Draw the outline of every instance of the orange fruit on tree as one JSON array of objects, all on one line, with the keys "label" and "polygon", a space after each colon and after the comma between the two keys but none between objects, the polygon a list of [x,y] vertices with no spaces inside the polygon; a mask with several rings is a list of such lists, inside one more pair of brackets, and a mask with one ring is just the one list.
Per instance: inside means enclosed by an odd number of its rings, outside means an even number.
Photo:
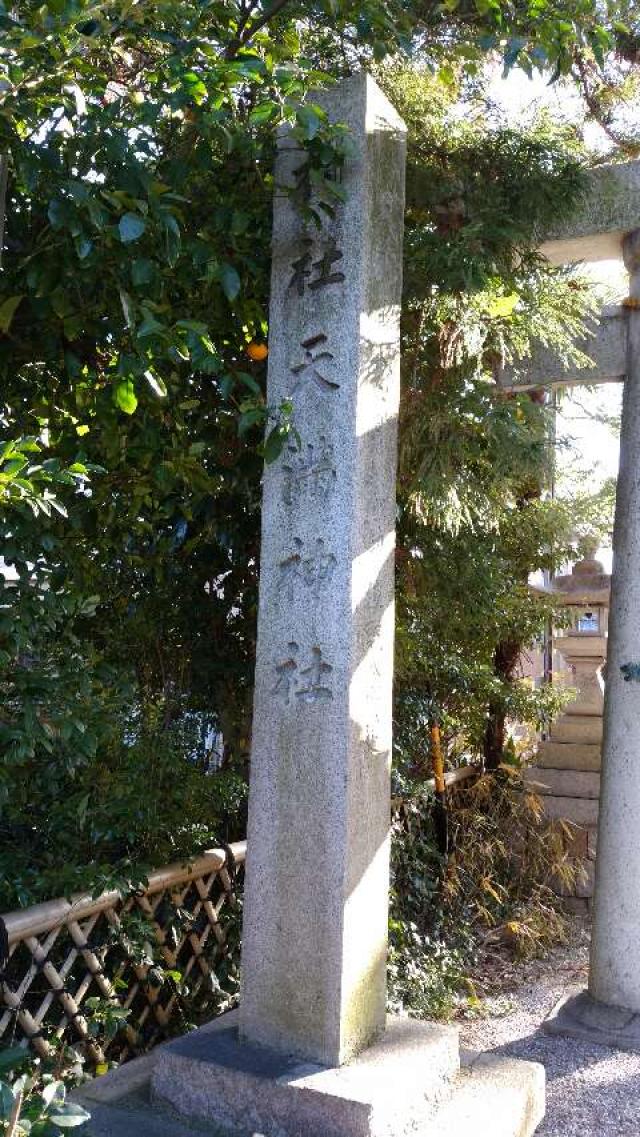
[{"label": "orange fruit on tree", "polygon": [[268,348],[266,344],[253,341],[246,347],[246,352],[250,359],[256,362],[260,362],[266,359],[268,354]]}]

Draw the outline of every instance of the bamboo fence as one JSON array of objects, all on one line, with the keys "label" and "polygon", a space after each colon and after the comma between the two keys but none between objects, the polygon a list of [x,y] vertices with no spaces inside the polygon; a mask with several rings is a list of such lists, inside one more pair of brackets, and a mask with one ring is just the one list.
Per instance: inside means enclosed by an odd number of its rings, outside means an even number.
[{"label": "bamboo fence", "polygon": [[[53,900],[7,914],[0,921],[0,1047],[22,1042],[42,1058],[50,1058],[68,1046],[80,1051],[89,1067],[98,1067],[106,1061],[123,1061],[190,1025],[198,1012],[210,1017],[236,999],[242,882],[247,845],[245,841],[207,852],[188,863],[177,863],[151,873],[146,888],[123,897],[118,891]],[[473,765],[445,774],[448,795],[453,795],[481,771]]]},{"label": "bamboo fence", "polygon": [[195,995],[201,1007],[217,1008],[234,1000],[240,917],[241,878],[246,854],[246,841],[225,848],[211,850],[187,863],[171,865],[150,874],[146,889],[122,897],[118,891],[51,900],[3,917],[6,959],[0,963],[0,1046],[26,1042],[41,1058],[49,1058],[67,1044],[79,1050],[90,1067],[115,1059],[121,1061],[152,1046],[188,1023]]}]

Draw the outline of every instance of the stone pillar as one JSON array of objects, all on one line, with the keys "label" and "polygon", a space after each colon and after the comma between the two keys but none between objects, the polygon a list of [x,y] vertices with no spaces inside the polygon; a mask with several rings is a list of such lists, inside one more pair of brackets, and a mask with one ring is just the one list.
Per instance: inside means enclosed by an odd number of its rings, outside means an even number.
[{"label": "stone pillar", "polygon": [[628,307],[628,359],[623,401],[619,470],[613,545],[614,551],[606,677],[601,794],[589,991],[597,1001],[640,1013],[640,531],[640,312],[634,305],[640,306],[640,229],[626,237],[623,247],[625,264],[630,274],[630,301]]},{"label": "stone pillar", "polygon": [[319,98],[331,118],[349,126],[349,153],[338,179],[346,197],[320,226],[302,220],[285,188],[314,206],[313,181],[290,135],[282,137],[276,172],[268,395],[271,407],[292,400],[299,437],[265,470],[258,635],[243,936],[243,989],[240,1009],[158,1050],[152,1078],[152,1096],[235,1137],[400,1137],[422,1132],[467,1136],[501,1113],[509,1119],[508,1134],[530,1137],[544,1111],[544,1070],[535,1064],[492,1058],[461,1072],[457,1029],[398,1016],[385,1019],[394,595],[396,439],[399,392],[399,326],[404,190],[405,126],[371,78],[359,73]]},{"label": "stone pillar", "polygon": [[544,1025],[550,1033],[566,1034],[627,1050],[640,1051],[640,564],[640,229],[624,238],[622,254],[630,275],[630,294],[627,303],[627,372],[624,388],[615,522],[605,689],[601,780],[591,953],[588,990],[561,1001]]},{"label": "stone pillar", "polygon": [[243,939],[241,1033],[246,1039],[332,1066],[345,1062],[384,1030],[388,893],[389,775],[391,742],[394,615],[395,494],[405,150],[405,125],[370,77],[359,74],[318,99],[332,118],[350,127],[348,158],[336,175],[344,198],[319,226],[303,221],[284,185],[315,196],[302,152],[289,135],[282,138],[277,166],[271,290],[268,401],[272,407],[291,399],[298,437],[264,474],[260,592]]}]

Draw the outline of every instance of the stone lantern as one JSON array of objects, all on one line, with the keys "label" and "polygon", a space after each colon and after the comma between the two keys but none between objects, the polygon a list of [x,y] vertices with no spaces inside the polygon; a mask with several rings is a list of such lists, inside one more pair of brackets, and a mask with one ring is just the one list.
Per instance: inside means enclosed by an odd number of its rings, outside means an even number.
[{"label": "stone lantern", "polygon": [[568,906],[586,912],[592,894],[600,785],[604,679],[603,668],[606,657],[610,584],[610,577],[596,559],[594,547],[584,559],[575,564],[571,573],[554,577],[550,591],[569,608],[570,624],[554,635],[553,646],[562,655],[572,674],[571,684],[576,690],[576,696],[550,728],[550,737],[539,744],[535,766],[526,770],[526,780],[531,789],[541,795],[548,818],[569,820],[577,827],[571,845],[571,854],[586,859],[586,872],[576,883],[573,895],[567,897]]},{"label": "stone lantern", "polygon": [[[566,605],[571,615],[571,623],[568,628],[560,629],[554,637],[553,645],[561,654],[570,668],[573,678],[572,684],[577,690],[576,696],[556,725],[564,722],[569,731],[574,718],[595,717],[601,720],[603,711],[603,686],[602,669],[606,656],[610,576],[604,572],[602,564],[590,556],[574,565],[571,574],[554,577],[551,586],[552,593]],[[587,734],[596,735],[598,742],[601,736],[601,722],[597,724],[584,724]],[[576,742],[584,740],[576,722]]]}]

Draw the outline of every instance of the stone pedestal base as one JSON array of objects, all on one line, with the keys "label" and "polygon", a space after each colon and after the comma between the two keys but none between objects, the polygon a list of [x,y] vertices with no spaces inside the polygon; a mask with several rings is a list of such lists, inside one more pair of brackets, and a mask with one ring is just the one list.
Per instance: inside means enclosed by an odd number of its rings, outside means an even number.
[{"label": "stone pedestal base", "polygon": [[216,1123],[224,1132],[244,1137],[256,1133],[269,1137],[385,1137],[414,1129],[427,1119],[459,1068],[458,1036],[455,1028],[427,1025],[410,1019],[390,1018],[384,1037],[349,1064],[332,1068],[315,1065],[239,1039],[236,1014],[232,1012],[202,1031],[196,1031],[164,1047],[153,1074],[152,1093],[185,1116]]},{"label": "stone pedestal base", "polygon": [[543,1028],[547,1033],[567,1036],[605,1046],[633,1052],[640,1052],[640,1014],[599,1002],[585,990],[575,994],[566,996],[561,999],[544,1023]]},{"label": "stone pedestal base", "polygon": [[461,1074],[457,1029],[403,1018],[389,1018],[385,1036],[352,1062],[336,1068],[316,1066],[239,1040],[236,1015],[231,1013],[207,1027],[160,1048],[152,1076],[152,1098],[157,1108],[171,1106],[184,1118],[221,1134],[245,1137],[258,1133],[267,1137],[402,1137],[409,1134],[437,1137],[466,1137],[478,1133],[478,1110],[482,1101],[490,1102],[491,1122],[505,1108],[508,1137],[530,1137],[544,1113],[544,1069],[536,1064],[495,1058],[467,1061]]}]

